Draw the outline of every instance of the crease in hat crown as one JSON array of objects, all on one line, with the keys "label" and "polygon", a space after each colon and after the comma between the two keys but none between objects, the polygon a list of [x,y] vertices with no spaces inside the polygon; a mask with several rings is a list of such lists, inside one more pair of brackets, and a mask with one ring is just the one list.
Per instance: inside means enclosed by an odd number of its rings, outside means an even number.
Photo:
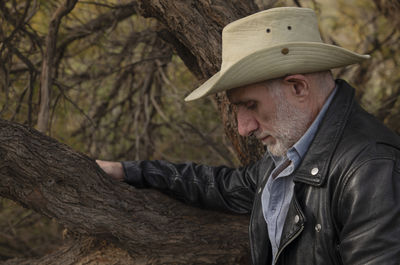
[{"label": "crease in hat crown", "polygon": [[[185,98],[186,102],[204,97],[210,94],[245,85],[283,76],[290,73],[295,74],[307,73],[315,71],[321,71],[344,66],[360,62],[365,59],[369,58],[369,55],[360,55],[340,47],[323,43],[318,28],[317,16],[313,10],[308,8],[286,7],[280,7],[262,11],[235,21],[224,27],[222,34],[222,57],[221,70]],[[284,53],[281,49],[286,49]]]}]

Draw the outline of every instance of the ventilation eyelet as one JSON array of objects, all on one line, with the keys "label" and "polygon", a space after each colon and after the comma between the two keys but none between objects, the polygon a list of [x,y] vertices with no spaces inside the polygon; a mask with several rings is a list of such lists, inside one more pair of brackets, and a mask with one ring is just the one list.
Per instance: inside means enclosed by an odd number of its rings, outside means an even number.
[{"label": "ventilation eyelet", "polygon": [[289,53],[289,49],[287,48],[283,48],[281,51],[281,52],[283,55],[287,55]]}]

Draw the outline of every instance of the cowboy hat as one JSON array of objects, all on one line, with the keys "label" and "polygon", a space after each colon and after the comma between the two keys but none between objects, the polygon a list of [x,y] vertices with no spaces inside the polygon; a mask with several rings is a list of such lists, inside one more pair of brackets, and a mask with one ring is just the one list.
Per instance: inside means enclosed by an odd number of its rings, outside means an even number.
[{"label": "cowboy hat", "polygon": [[291,74],[301,74],[322,71],[358,63],[370,57],[369,55],[361,55],[338,46],[323,43],[318,28],[317,17],[314,11],[308,8],[286,7],[279,7],[256,13],[233,22],[224,27],[222,34],[222,59],[221,70],[214,75],[185,98],[185,102],[201,98],[210,94],[241,86],[281,77]]}]

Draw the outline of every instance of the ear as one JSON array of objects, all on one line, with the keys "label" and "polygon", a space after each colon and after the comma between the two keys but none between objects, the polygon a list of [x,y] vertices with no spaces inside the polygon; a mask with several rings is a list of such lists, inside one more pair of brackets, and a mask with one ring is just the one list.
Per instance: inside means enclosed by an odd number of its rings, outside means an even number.
[{"label": "ear", "polygon": [[303,102],[306,100],[310,93],[310,83],[306,76],[299,74],[295,74],[297,75],[291,75],[287,76],[282,80],[289,89],[289,94],[293,97],[300,101],[298,102]]}]

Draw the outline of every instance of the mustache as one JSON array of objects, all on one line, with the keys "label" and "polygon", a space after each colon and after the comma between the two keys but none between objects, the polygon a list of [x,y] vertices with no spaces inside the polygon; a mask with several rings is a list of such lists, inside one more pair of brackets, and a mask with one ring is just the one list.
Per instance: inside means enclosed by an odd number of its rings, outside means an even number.
[{"label": "mustache", "polygon": [[254,131],[248,136],[255,139],[260,140],[266,137],[272,135],[267,131]]}]

